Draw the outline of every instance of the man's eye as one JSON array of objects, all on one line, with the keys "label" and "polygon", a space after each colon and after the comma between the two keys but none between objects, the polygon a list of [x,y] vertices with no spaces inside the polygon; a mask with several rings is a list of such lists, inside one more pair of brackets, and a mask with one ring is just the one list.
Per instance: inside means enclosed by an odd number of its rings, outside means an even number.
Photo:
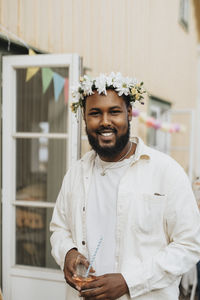
[{"label": "man's eye", "polygon": [[122,111],[118,110],[114,110],[116,111],[111,111],[111,114],[115,114],[113,115],[118,114]]},{"label": "man's eye", "polygon": [[99,114],[99,112],[95,111],[97,112],[90,112],[89,115],[94,116]]}]

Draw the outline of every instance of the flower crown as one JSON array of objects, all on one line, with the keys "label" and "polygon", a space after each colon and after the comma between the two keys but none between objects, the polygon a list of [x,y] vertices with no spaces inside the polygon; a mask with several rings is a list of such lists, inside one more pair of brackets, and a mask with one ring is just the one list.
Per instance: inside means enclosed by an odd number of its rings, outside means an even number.
[{"label": "flower crown", "polygon": [[76,87],[72,89],[72,96],[77,101],[72,102],[71,106],[72,112],[76,113],[79,107],[83,107],[86,97],[92,95],[96,90],[99,94],[103,94],[107,95],[107,89],[112,89],[117,92],[119,96],[126,95],[129,99],[130,103],[134,103],[136,101],[141,102],[139,103],[144,104],[142,100],[144,98],[143,95],[146,92],[143,88],[143,82],[139,83],[135,78],[124,77],[119,73],[115,73],[113,72],[109,75],[101,74],[97,78],[91,79],[86,75],[80,78],[80,82]]}]

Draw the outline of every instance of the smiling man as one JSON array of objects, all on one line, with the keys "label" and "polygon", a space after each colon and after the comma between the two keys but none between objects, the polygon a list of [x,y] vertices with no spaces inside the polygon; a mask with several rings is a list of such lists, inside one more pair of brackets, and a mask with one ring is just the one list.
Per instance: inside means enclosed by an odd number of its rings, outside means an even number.
[{"label": "smiling man", "polygon": [[103,161],[113,161],[118,162],[126,153],[126,157],[129,153],[128,152],[132,153],[132,143],[129,141],[130,129],[129,121],[132,119],[132,114],[131,105],[127,106],[125,102],[122,97],[118,96],[115,91],[111,90],[107,90],[107,95],[100,95],[96,92],[92,95],[87,98],[87,104],[84,113],[84,117],[86,125],[86,130],[88,137],[89,142],[92,148],[93,148]]},{"label": "smiling man", "polygon": [[[77,101],[72,104],[72,108],[75,113],[80,106],[82,108],[89,142],[92,149],[68,171],[63,181],[62,187],[57,200],[50,227],[53,232],[51,237],[52,255],[63,270],[65,279],[68,284],[67,300],[77,300],[81,296],[88,300],[112,300],[116,299],[125,300],[131,299],[150,300],[160,299],[165,300],[178,300],[179,292],[178,288],[181,275],[186,272],[199,260],[200,252],[200,221],[198,209],[187,177],[182,168],[170,157],[148,147],[138,138],[130,139],[130,122],[132,118],[132,104],[136,101],[142,102],[144,92],[141,85],[135,79],[125,78],[118,74],[111,73],[109,76],[103,75],[91,80],[86,75],[81,81],[74,93]],[[95,252],[96,256],[93,266],[95,276],[92,281],[82,282],[81,287],[77,283],[77,266],[81,264],[87,268]],[[96,248],[101,238],[102,242],[98,252]]]}]

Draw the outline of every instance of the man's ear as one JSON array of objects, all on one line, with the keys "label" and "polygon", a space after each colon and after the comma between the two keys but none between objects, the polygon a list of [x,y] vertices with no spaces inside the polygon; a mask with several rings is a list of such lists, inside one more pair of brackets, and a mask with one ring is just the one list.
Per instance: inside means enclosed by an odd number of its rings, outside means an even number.
[{"label": "man's ear", "polygon": [[131,121],[132,119],[132,107],[133,106],[129,105],[128,110],[128,120]]}]

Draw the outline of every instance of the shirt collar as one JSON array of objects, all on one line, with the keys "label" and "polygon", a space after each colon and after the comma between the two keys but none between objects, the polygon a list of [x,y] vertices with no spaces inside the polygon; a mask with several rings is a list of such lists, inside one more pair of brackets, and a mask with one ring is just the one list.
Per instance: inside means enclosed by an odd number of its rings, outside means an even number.
[{"label": "shirt collar", "polygon": [[145,160],[149,161],[151,156],[150,148],[144,144],[144,143],[141,138],[137,137],[132,137],[130,140],[137,145],[136,148],[135,154],[133,162],[135,162],[141,159],[144,160]]}]

